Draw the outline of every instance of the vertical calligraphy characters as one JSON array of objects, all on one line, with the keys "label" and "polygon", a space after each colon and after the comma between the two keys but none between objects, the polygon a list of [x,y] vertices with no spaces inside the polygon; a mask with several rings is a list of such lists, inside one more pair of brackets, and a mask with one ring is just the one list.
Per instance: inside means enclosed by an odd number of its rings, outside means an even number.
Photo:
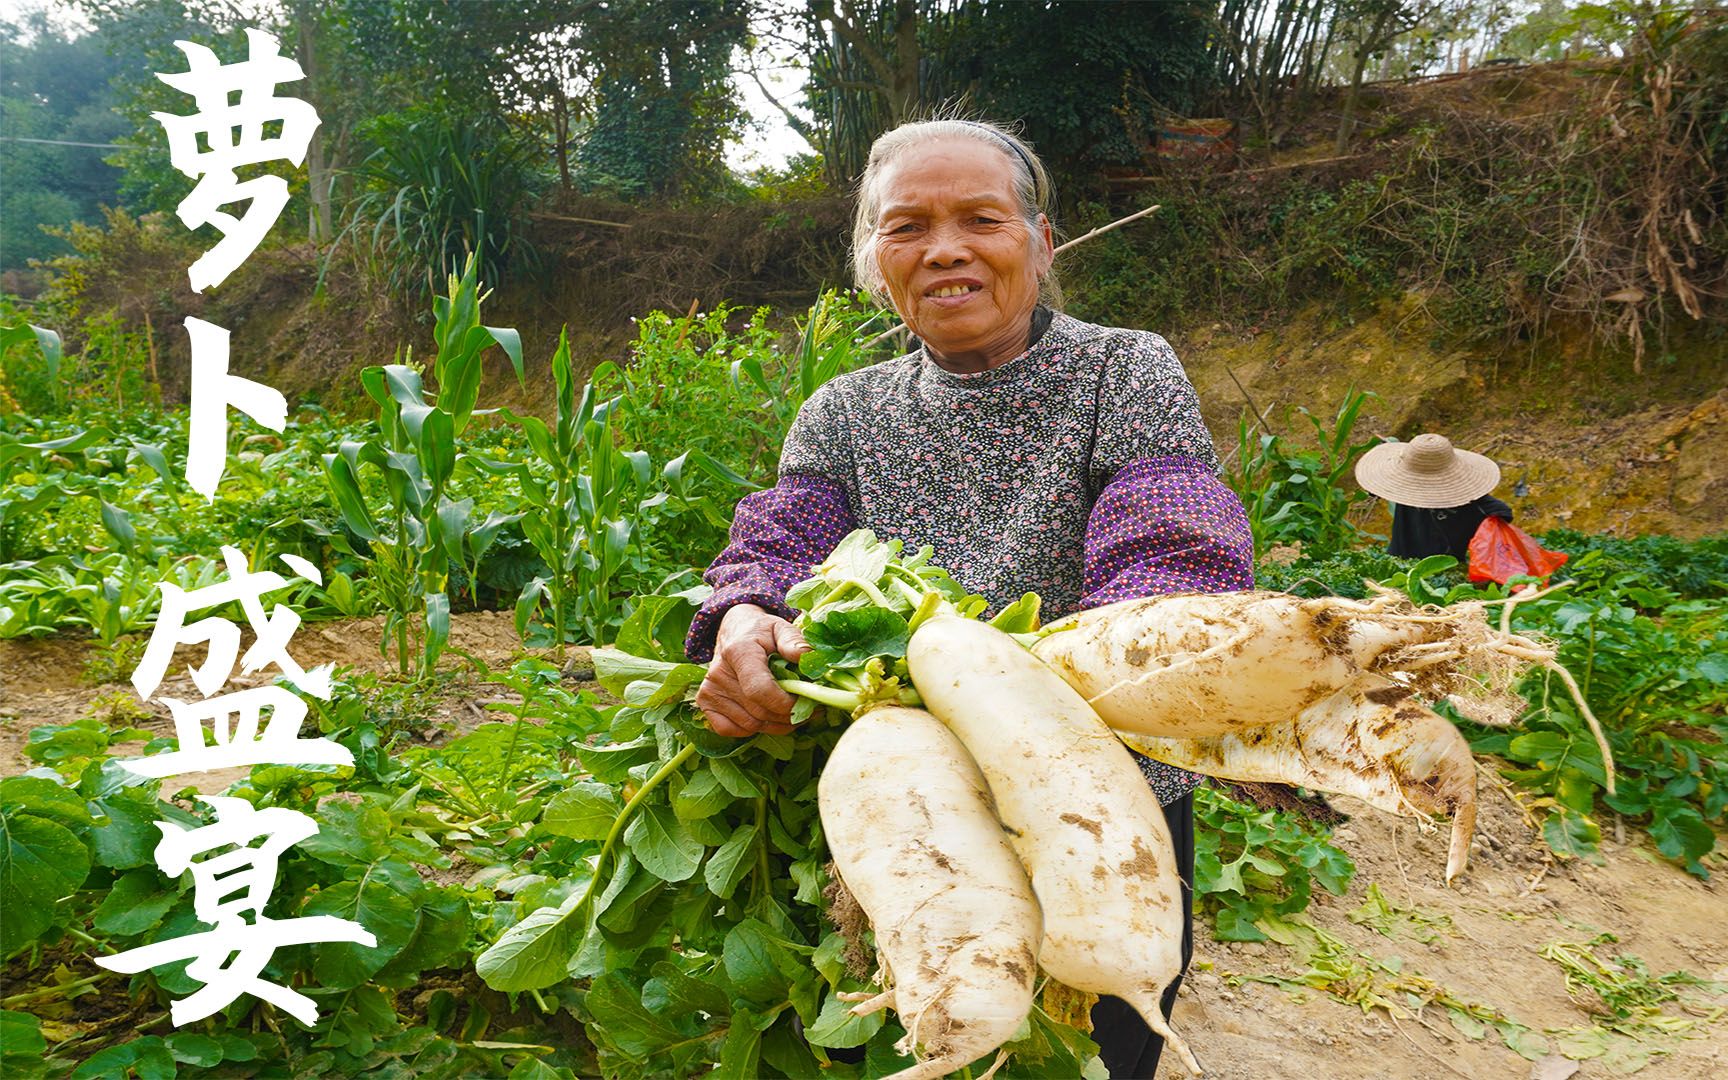
[{"label": "vertical calligraphy characters", "polygon": [[[287,652],[301,617],[280,603],[265,612],[263,597],[290,584],[274,571],[253,571],[238,548],[222,546],[228,580],[189,591],[161,582],[162,606],[131,682],[141,698],[151,699],[167,674],[178,645],[205,645],[205,658],[189,671],[200,702],[163,697],[173,716],[178,749],[121,763],[135,774],[155,778],[261,763],[353,765],[352,752],[332,740],[299,736],[308,707],[298,694],[279,684],[223,692],[238,661],[242,675],[272,667],[299,692],[327,700],[331,694],[329,665],[306,671]],[[357,922],[328,916],[273,919],[264,914],[282,851],[319,832],[313,817],[282,807],[258,809],[242,798],[205,796],[216,821],[196,829],[158,821],[163,837],[153,853],[161,873],[193,875],[195,915],[213,928],[95,960],[100,966],[128,974],[190,959],[186,974],[203,986],[171,1006],[175,1026],[211,1016],[246,993],[274,1004],[310,1026],[318,1017],[312,998],[260,977],[275,949],[298,944],[345,942],[376,946],[376,938]],[[177,209],[186,226],[214,225],[223,238],[188,269],[194,292],[218,285],[255,250],[288,202],[288,182],[271,174],[241,180],[235,170],[274,161],[303,162],[318,116],[308,102],[274,96],[277,85],[304,78],[298,63],[280,55],[277,40],[263,31],[248,28],[249,57],[225,66],[208,47],[179,41],[190,70],[157,77],[194,98],[194,115],[153,114],[167,131],[172,164],[198,183]],[[286,401],[278,390],[228,373],[229,332],[190,316],[184,321],[191,341],[190,434],[186,476],[190,486],[211,500],[226,466],[228,409],[231,405],[278,433],[286,426]],[[192,616],[238,603],[256,639],[242,657],[240,629],[228,618]],[[321,585],[318,568],[296,555],[280,556],[293,572]],[[247,202],[240,217],[219,209]]]},{"label": "vertical calligraphy characters", "polygon": [[[224,66],[208,47],[188,42],[175,42],[189,60],[187,73],[157,75],[164,83],[193,97],[197,112],[187,116],[152,113],[166,130],[173,167],[198,182],[176,209],[188,229],[212,224],[223,237],[188,269],[188,276],[194,292],[220,284],[255,250],[288,202],[288,184],[281,176],[265,175],[241,181],[235,170],[283,159],[297,166],[303,162],[319,119],[309,102],[274,96],[275,86],[305,77],[298,63],[280,55],[277,40],[261,30],[248,28],[249,59]],[[232,405],[273,431],[282,432],[286,419],[286,399],[273,388],[229,374],[229,331],[189,316],[184,322],[191,339],[190,436],[186,479],[192,488],[212,500],[226,461],[227,408]],[[245,201],[249,204],[240,218],[219,209]],[[280,124],[279,134],[265,135],[270,124]]]}]

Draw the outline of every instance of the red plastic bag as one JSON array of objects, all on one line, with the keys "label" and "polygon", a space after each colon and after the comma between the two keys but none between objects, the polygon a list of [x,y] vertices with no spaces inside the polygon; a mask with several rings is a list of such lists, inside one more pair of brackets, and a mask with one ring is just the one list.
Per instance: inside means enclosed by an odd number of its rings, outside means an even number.
[{"label": "red plastic bag", "polygon": [[1515,576],[1533,576],[1544,580],[1569,559],[1568,554],[1544,549],[1529,535],[1503,519],[1490,516],[1483,521],[1468,546],[1468,579],[1473,582],[1492,581],[1504,584]]}]

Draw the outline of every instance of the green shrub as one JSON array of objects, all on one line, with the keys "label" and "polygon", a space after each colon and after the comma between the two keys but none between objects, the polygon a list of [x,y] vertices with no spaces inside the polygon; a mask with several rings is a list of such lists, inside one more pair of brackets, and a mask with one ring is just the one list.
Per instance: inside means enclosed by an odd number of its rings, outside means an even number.
[{"label": "green shrub", "polygon": [[485,117],[464,117],[438,107],[428,106],[380,116],[362,126],[361,136],[376,146],[357,170],[363,186],[350,208],[345,234],[370,235],[370,250],[383,258],[382,270],[391,292],[418,294],[421,282],[430,290],[450,275],[458,273],[470,252],[479,258],[481,277],[495,284],[505,279],[511,269],[534,262],[535,252],[525,227],[525,213],[540,183],[539,148],[505,124]]},{"label": "green shrub", "polygon": [[1304,408],[1295,410],[1308,420],[1315,432],[1316,450],[1295,450],[1283,436],[1261,433],[1244,418],[1239,422],[1237,450],[1225,479],[1242,500],[1249,519],[1256,557],[1264,556],[1273,545],[1298,545],[1309,558],[1320,558],[1355,547],[1365,536],[1350,518],[1355,507],[1371,498],[1350,481],[1356,461],[1374,443],[1350,441],[1357,416],[1369,395],[1352,389],[1328,426]]}]

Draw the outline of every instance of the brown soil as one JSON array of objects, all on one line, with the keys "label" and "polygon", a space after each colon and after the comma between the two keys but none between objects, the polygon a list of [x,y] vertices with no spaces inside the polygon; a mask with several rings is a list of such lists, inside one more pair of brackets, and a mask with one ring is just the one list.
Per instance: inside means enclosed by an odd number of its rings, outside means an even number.
[{"label": "brown soil", "polygon": [[[1728,352],[1704,335],[1675,341],[1673,363],[1634,376],[1629,357],[1591,356],[1587,337],[1555,331],[1539,349],[1526,352],[1435,345],[1438,328],[1417,294],[1347,323],[1330,310],[1316,306],[1275,329],[1208,327],[1174,338],[1223,458],[1234,458],[1238,418],[1264,415],[1270,432],[1289,438],[1298,449],[1314,446],[1313,428],[1295,409],[1306,406],[1330,431],[1333,413],[1351,388],[1375,393],[1360,412],[1353,440],[1439,431],[1460,447],[1492,456],[1503,471],[1496,495],[1512,505],[1520,526],[1533,533],[1560,526],[1627,537],[1655,532],[1691,539],[1728,530],[1728,376]],[[1388,514],[1378,505],[1364,523],[1372,532],[1389,532]]]},{"label": "brown soil", "polygon": [[[1604,866],[1552,862],[1544,844],[1484,766],[1478,833],[1470,871],[1450,890],[1443,883],[1446,838],[1343,797],[1333,801],[1353,818],[1334,835],[1358,866],[1350,891],[1340,898],[1319,891],[1306,917],[1368,956],[1402,959],[1404,972],[1427,976],[1460,1000],[1490,1006],[1539,1033],[1594,1025],[1594,998],[1570,999],[1561,967],[1538,954],[1547,943],[1587,941],[1605,929],[1620,940],[1597,951],[1603,958],[1627,954],[1642,958],[1653,976],[1681,969],[1705,979],[1728,980],[1728,894],[1717,881],[1700,882],[1658,857],[1637,830],[1627,829],[1623,845],[1607,837]],[[1462,1077],[1497,1080],[1609,1077],[1634,1071],[1666,1080],[1719,1077],[1728,1069],[1728,1019],[1700,1020],[1689,1038],[1616,1039],[1607,1056],[1577,1063],[1555,1055],[1541,1066],[1508,1050],[1492,1032],[1480,1042],[1463,1037],[1437,1005],[1394,1021],[1383,1008],[1366,1012],[1316,989],[1296,994],[1274,985],[1239,980],[1243,976],[1299,977],[1304,968],[1284,945],[1211,942],[1202,927],[1191,978],[1184,984],[1173,1021],[1212,1077],[1257,1080],[1323,1076],[1347,1080]],[[1371,883],[1393,903],[1451,921],[1429,945],[1401,933],[1390,939],[1346,917],[1360,906]],[[1167,1058],[1157,1080],[1177,1080],[1187,1074]],[[1700,992],[1694,1001],[1728,1006],[1728,996]],[[1651,1052],[1640,1071],[1639,1051]]]},{"label": "brown soil", "polygon": [[[129,682],[89,683],[85,669],[98,648],[90,641],[51,637],[43,640],[0,640],[0,777],[20,774],[35,765],[24,753],[29,730],[40,725],[67,723],[90,713],[119,721],[135,713],[144,715],[129,724],[156,733],[172,733],[171,716],[161,697],[195,700],[200,696],[186,672],[186,663],[202,661],[202,652],[183,646],[152,701],[140,703]],[[382,616],[305,625],[298,630],[291,645],[292,656],[307,670],[325,663],[386,676],[395,671],[394,662],[379,655]],[[468,652],[490,667],[499,669],[524,652],[508,612],[474,612],[452,616],[451,649],[441,661],[440,670],[458,674],[469,667],[456,653]],[[510,696],[504,688],[471,676],[438,683],[418,736],[430,742],[468,731],[493,717],[481,708],[482,703]],[[188,775],[187,780],[204,793],[217,793],[249,770],[229,769]],[[268,684],[277,672],[272,667],[249,675],[236,675],[226,686],[232,690]],[[571,657],[579,665],[587,649],[575,648]],[[123,754],[142,748],[141,744],[121,744]]]}]

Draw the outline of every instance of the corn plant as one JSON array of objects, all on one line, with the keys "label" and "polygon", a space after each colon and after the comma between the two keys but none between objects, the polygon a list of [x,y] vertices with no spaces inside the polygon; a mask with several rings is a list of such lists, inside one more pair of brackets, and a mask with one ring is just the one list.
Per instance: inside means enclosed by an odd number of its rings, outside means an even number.
[{"label": "corn plant", "polygon": [[[53,406],[57,412],[64,403],[63,386],[58,374],[63,358],[63,345],[58,332],[28,323],[0,327],[0,356],[21,345],[27,355],[32,344],[42,360]],[[0,403],[12,399],[6,388],[6,377],[10,365],[0,369]],[[12,400],[12,407],[17,408],[17,402]]]},{"label": "corn plant", "polygon": [[698,449],[685,450],[656,473],[649,453],[624,448],[618,420],[631,409],[630,392],[602,400],[597,387],[623,378],[616,363],[601,363],[579,392],[565,332],[551,361],[555,385],[553,423],[501,409],[502,414],[521,427],[537,460],[509,462],[474,460],[490,474],[515,477],[522,491],[521,528],[546,568],[524,586],[515,609],[516,630],[531,644],[549,643],[560,651],[580,633],[582,640],[601,644],[628,613],[626,596],[635,591],[639,572],[664,563],[653,558],[648,549],[650,527],[667,518],[691,513],[723,529],[730,510],[699,490],[703,477],[745,491],[751,482]]},{"label": "corn plant", "polygon": [[[507,352],[520,379],[523,373],[519,336],[512,330],[482,326],[476,260],[471,257],[461,277],[449,277],[449,296],[434,299],[436,357],[432,366],[438,392],[427,393],[409,352],[407,363],[368,367],[361,372],[362,387],[378,408],[379,437],[367,440],[344,440],[336,453],[323,455],[326,478],[345,527],[366,546],[362,552],[341,541],[338,545],[370,559],[373,582],[386,611],[381,652],[394,643],[400,672],[409,674],[410,638],[418,641],[417,677],[429,676],[448,641],[450,622],[449,574],[451,565],[479,558],[508,518],[491,515],[478,525],[472,521],[473,499],[452,499],[449,489],[461,455],[457,441],[474,416],[485,351],[495,343]],[[387,500],[376,511],[369,505],[361,474],[369,470],[380,481]]]},{"label": "corn plant", "polygon": [[516,632],[528,641],[530,623],[542,607],[547,607],[552,642],[561,654],[568,638],[569,596],[581,558],[583,537],[579,534],[577,488],[580,444],[594,412],[590,385],[577,400],[566,327],[551,361],[555,385],[555,417],[551,427],[537,417],[500,410],[506,418],[520,426],[538,461],[532,465],[526,461],[499,462],[477,457],[475,463],[493,474],[515,476],[521,488],[523,511],[520,517],[522,531],[547,569],[525,584],[515,609]]},{"label": "corn plant", "polygon": [[1309,555],[1320,556],[1355,547],[1365,537],[1349,516],[1354,508],[1368,498],[1351,480],[1356,460],[1374,443],[1350,441],[1359,412],[1370,394],[1351,389],[1328,426],[1303,407],[1297,410],[1314,428],[1317,450],[1296,452],[1281,435],[1257,433],[1245,417],[1239,422],[1238,445],[1227,481],[1245,503],[1257,558],[1272,545],[1300,543]]},{"label": "corn plant", "polygon": [[760,392],[762,407],[772,412],[781,434],[787,431],[803,402],[830,379],[858,365],[859,353],[857,334],[874,321],[875,315],[860,320],[858,312],[831,289],[820,297],[801,326],[793,363],[776,372],[765,368],[759,355],[752,353],[735,360],[731,366],[732,381],[740,393]]}]

